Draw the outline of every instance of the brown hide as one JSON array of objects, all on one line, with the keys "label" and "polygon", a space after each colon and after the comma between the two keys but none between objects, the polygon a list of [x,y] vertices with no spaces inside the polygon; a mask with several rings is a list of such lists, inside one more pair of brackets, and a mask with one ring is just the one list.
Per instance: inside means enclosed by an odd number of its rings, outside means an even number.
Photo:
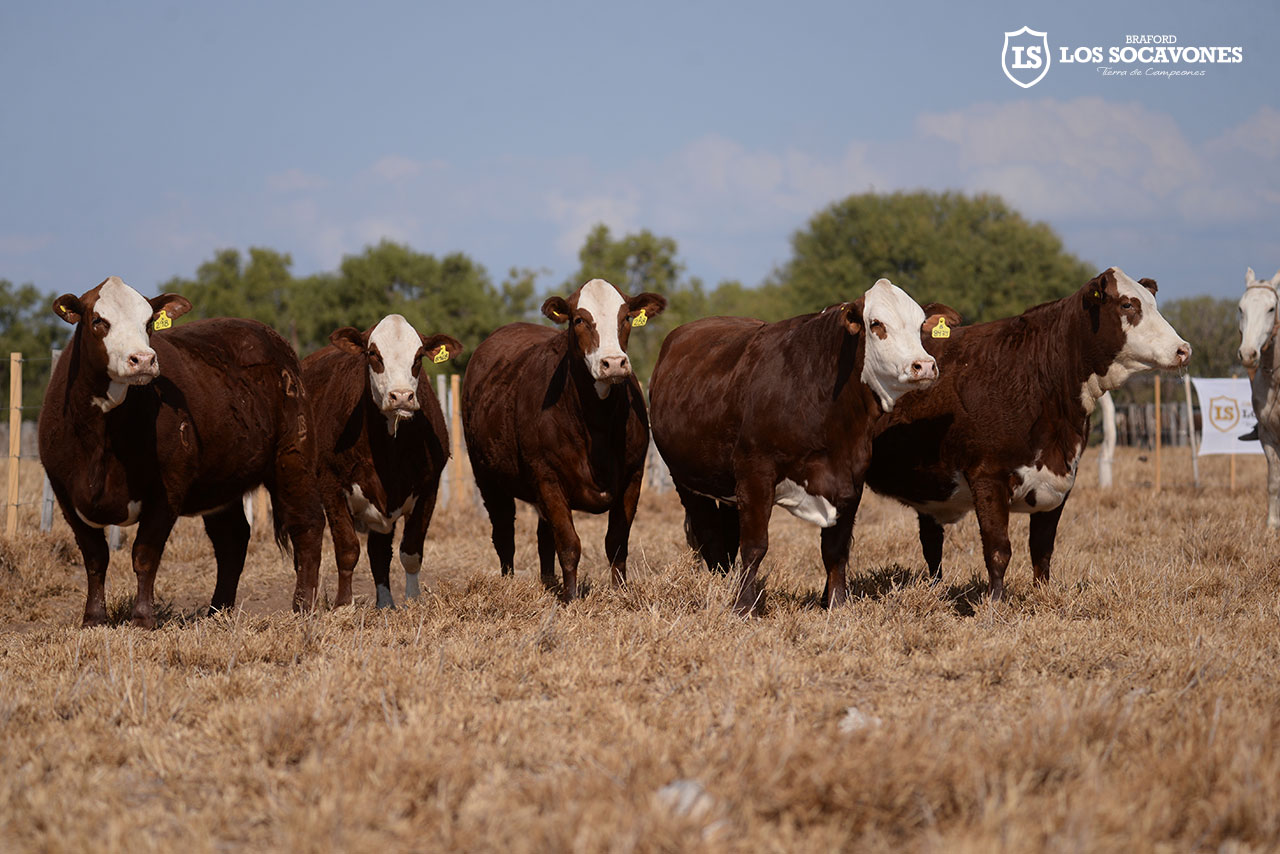
[{"label": "brown hide", "polygon": [[[400,554],[420,561],[443,470],[449,457],[449,442],[443,413],[426,372],[418,373],[416,393],[420,410],[398,423],[392,436],[386,417],[372,400],[367,356],[345,352],[332,344],[307,357],[302,364],[303,378],[315,408],[319,486],[334,545],[339,581],[335,605],[343,605],[351,602],[352,571],[359,557],[358,520],[353,517],[347,498],[355,485],[381,515],[388,518],[413,498],[413,509],[406,514]],[[368,531],[368,549],[380,605],[390,605],[389,570],[394,532]]]},{"label": "brown hide", "polygon": [[744,318],[709,317],[677,328],[664,341],[649,391],[655,443],[670,469],[684,505],[690,542],[712,568],[727,569],[741,545],[744,580],[737,605],[741,611],[755,610],[760,599],[754,576],[767,549],[768,523],[777,485],[786,479],[825,499],[837,512],[833,523],[821,534],[829,606],[843,601],[850,536],[870,455],[872,427],[884,413],[875,395],[860,379],[865,345],[859,302],[830,307],[826,311],[769,324]]},{"label": "brown hide", "polygon": [[[1021,467],[1038,468],[1071,481],[1090,428],[1081,390],[1091,375],[1104,376],[1124,343],[1114,279],[1110,269],[1068,297],[1031,308],[1019,316],[953,329],[947,339],[922,338],[938,362],[940,378],[930,390],[903,395],[876,438],[866,483],[877,492],[897,498],[918,510],[922,548],[932,576],[939,577],[944,524],[952,522],[971,509],[977,508],[993,598],[1003,593],[1003,574],[1010,555],[1007,526],[1012,495],[1024,481],[1015,471]],[[1047,580],[1056,529],[1065,499],[1058,503],[1032,490],[1014,511],[1031,511],[1031,550],[1036,579]]]},{"label": "brown hide", "polygon": [[564,578],[562,594],[567,600],[575,596],[580,545],[569,510],[611,514],[605,548],[616,583],[624,580],[629,529],[638,497],[648,443],[648,421],[638,381],[633,377],[610,388],[604,400],[599,398],[581,356],[574,324],[562,330],[519,322],[498,329],[476,349],[466,368],[461,397],[463,429],[475,478],[493,524],[493,541],[504,575],[513,571],[515,499],[534,504],[541,516],[538,532],[540,566],[544,583],[554,586],[553,559],[558,554]]},{"label": "brown hide", "polygon": [[299,575],[294,607],[308,609],[313,601],[323,519],[315,491],[314,452],[309,405],[303,391],[297,358],[287,343],[270,328],[253,320],[214,319],[193,322],[151,336],[161,375],[148,384],[130,387],[121,404],[104,413],[92,400],[105,394],[107,379],[85,323],[80,323],[53,371],[39,420],[40,459],[83,553],[90,578],[85,624],[105,621],[106,542],[100,526],[128,522],[130,502],[141,502],[133,556],[140,583],[133,618],[140,625],[154,625],[150,588],[169,531],[178,516],[203,514],[218,560],[218,582],[213,599],[214,608],[232,607],[249,531],[241,505],[242,494],[264,482],[272,493],[278,540],[291,539]]}]

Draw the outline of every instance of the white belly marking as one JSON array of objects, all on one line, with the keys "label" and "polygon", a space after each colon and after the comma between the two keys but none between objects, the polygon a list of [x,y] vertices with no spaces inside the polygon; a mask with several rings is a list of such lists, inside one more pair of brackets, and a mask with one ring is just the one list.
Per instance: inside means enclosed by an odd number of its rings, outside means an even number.
[{"label": "white belly marking", "polygon": [[416,503],[416,496],[409,496],[401,507],[395,510],[388,516],[384,515],[376,506],[365,497],[359,485],[353,485],[347,495],[347,504],[357,528],[384,534],[392,532],[396,522],[404,515],[411,513]]}]

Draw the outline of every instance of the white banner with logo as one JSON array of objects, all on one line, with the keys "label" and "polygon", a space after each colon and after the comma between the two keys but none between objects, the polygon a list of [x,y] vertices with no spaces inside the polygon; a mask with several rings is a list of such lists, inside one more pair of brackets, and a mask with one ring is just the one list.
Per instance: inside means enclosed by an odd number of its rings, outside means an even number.
[{"label": "white banner with logo", "polygon": [[1217,454],[1263,454],[1262,445],[1256,438],[1246,441],[1240,441],[1239,437],[1253,430],[1257,420],[1252,407],[1250,381],[1245,378],[1206,379],[1192,378],[1200,404],[1202,419],[1202,437],[1198,455]]}]

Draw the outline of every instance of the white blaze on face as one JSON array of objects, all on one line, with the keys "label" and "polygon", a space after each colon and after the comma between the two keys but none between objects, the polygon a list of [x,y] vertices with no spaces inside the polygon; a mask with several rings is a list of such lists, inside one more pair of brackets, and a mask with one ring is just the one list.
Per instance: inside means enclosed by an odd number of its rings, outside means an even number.
[{"label": "white blaze on face", "polygon": [[[135,290],[116,277],[110,277],[101,287],[93,313],[107,322],[109,328],[103,340],[108,359],[107,368],[109,379],[114,382],[138,385],[149,383],[158,373],[158,364],[148,338],[148,328],[153,312],[150,303]],[[82,322],[93,324],[92,318],[86,318]]]},{"label": "white blaze on face", "polygon": [[614,368],[613,376],[617,375],[616,368],[620,360],[627,359],[618,336],[619,313],[625,301],[615,286],[602,279],[593,279],[583,286],[579,295],[578,308],[588,311],[593,319],[598,339],[597,347],[585,354],[586,363],[599,393],[601,384],[609,379],[606,361]]},{"label": "white blaze on face", "polygon": [[373,399],[380,410],[392,417],[409,418],[420,406],[416,396],[418,381],[412,370],[422,344],[420,336],[401,315],[393,314],[387,316],[376,325],[370,336],[369,342],[371,346],[376,346],[383,362],[383,370],[377,373],[370,365],[369,374]]},{"label": "white blaze on face", "polygon": [[875,392],[886,412],[891,411],[898,397],[911,390],[926,388],[937,378],[937,363],[925,350],[921,342],[921,329],[925,320],[924,310],[909,296],[886,279],[880,279],[865,294],[863,312],[865,351],[862,381]]},{"label": "white blaze on face", "polygon": [[1246,289],[1239,302],[1239,324],[1241,335],[1241,342],[1238,355],[1246,369],[1255,367],[1262,349],[1275,326],[1277,307],[1277,293],[1275,289],[1280,273],[1272,280],[1257,280],[1251,267],[1246,275]]}]

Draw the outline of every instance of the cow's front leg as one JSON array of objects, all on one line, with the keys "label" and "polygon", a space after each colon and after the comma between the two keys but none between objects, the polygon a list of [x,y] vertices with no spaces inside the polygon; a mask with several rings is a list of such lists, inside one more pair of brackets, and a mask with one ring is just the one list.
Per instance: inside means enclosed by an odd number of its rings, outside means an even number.
[{"label": "cow's front leg", "polygon": [[734,609],[740,615],[749,616],[760,612],[763,601],[762,582],[759,578],[759,567],[768,551],[768,526],[774,500],[774,485],[773,472],[749,474],[746,478],[739,474],[737,492],[741,539],[741,550],[743,573]]},{"label": "cow's front leg", "polygon": [[936,583],[941,580],[941,566],[944,536],[944,528],[935,518],[922,513],[918,513],[918,520],[919,536],[923,554],[931,580]]},{"label": "cow's front leg", "polygon": [[1033,579],[1038,584],[1047,583],[1050,577],[1050,566],[1055,544],[1057,529],[1066,501],[1069,496],[1069,491],[1057,507],[1045,512],[1031,514],[1029,525],[1029,550],[1033,568]]},{"label": "cow's front leg", "polygon": [[104,626],[107,620],[105,597],[105,580],[109,562],[109,550],[104,530],[88,525],[58,497],[63,510],[64,517],[72,529],[83,559],[87,578],[87,588],[86,603],[82,621],[82,627]]},{"label": "cow's front leg", "polygon": [[139,523],[132,551],[132,561],[137,580],[137,590],[132,615],[134,625],[149,629],[156,628],[154,605],[154,582],[167,540],[177,517],[169,512],[168,507],[159,507],[149,512],[145,509]]},{"label": "cow's front leg", "polygon": [[1271,529],[1280,528],[1280,446],[1275,438],[1268,437],[1263,442],[1263,447],[1268,469],[1267,489],[1268,495],[1268,503],[1267,528]]},{"label": "cow's front leg", "polygon": [[399,549],[400,561],[405,573],[405,591],[406,599],[417,599],[420,594],[420,584],[419,573],[421,568],[425,539],[435,507],[438,485],[438,481],[428,485],[424,494],[419,496],[413,510],[407,518]]},{"label": "cow's front leg", "polygon": [[835,525],[821,530],[820,538],[822,558],[827,577],[822,601],[824,606],[830,609],[844,604],[847,599],[847,566],[852,543],[853,528],[862,491],[860,486],[851,500],[843,504],[838,510]]},{"label": "cow's front leg", "polygon": [[395,605],[389,582],[389,576],[394,530],[394,525],[388,533],[369,532],[367,536],[367,549],[371,572],[375,584],[376,598],[376,607],[380,609],[387,608],[394,609]]},{"label": "cow's front leg", "polygon": [[351,604],[353,575],[360,553],[360,541],[353,522],[350,510],[340,489],[327,486],[322,486],[323,507],[333,545],[338,578],[334,606],[339,607]]},{"label": "cow's front leg", "polygon": [[980,530],[985,562],[989,577],[989,595],[994,602],[1004,598],[1004,575],[1011,557],[1011,548],[1008,531],[1010,493],[1007,484],[998,478],[982,477],[970,477],[969,482]]},{"label": "cow's front leg", "polygon": [[610,563],[612,582],[616,587],[626,583],[626,569],[628,553],[629,535],[636,511],[640,494],[642,477],[639,471],[626,487],[620,500],[615,502],[609,512],[609,519],[605,542],[606,555]]},{"label": "cow's front leg", "polygon": [[538,512],[550,527],[561,566],[563,583],[561,593],[561,601],[568,602],[578,597],[578,567],[581,551],[580,541],[573,523],[571,509],[567,500],[559,486],[553,478],[544,477],[539,492]]}]

